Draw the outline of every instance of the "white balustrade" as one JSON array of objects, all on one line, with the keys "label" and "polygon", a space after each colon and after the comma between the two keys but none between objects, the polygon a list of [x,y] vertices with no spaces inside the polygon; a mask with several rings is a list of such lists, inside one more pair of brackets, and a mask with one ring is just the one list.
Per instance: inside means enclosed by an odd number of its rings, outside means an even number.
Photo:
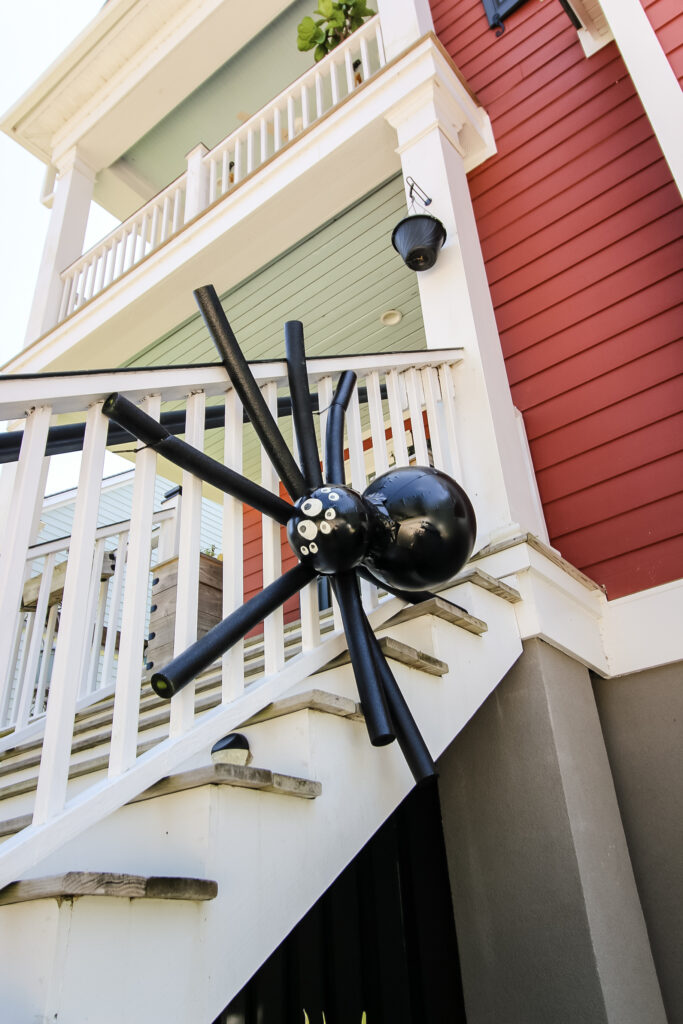
[{"label": "white balustrade", "polygon": [[[265,618],[262,638],[239,644],[209,669],[206,679],[217,683],[215,706],[206,705],[206,683],[189,685],[171,701],[170,725],[140,734],[140,700],[156,700],[145,681],[144,647],[157,542],[166,523],[164,547],[175,532],[176,508],[153,511],[157,455],[143,447],[136,458],[130,521],[97,527],[108,421],[100,409],[109,391],[117,390],[157,419],[164,405],[181,403],[186,409],[185,439],[199,449],[204,447],[238,473],[244,471],[277,494],[280,482],[266,457],[260,466],[251,428],[244,431],[242,405],[227,384],[222,366],[119,372],[113,371],[10,382],[0,402],[0,418],[10,419],[29,406],[28,389],[39,391],[40,403],[25,419],[25,436],[11,501],[18,514],[11,517],[0,559],[4,580],[0,595],[7,627],[0,632],[0,678],[6,681],[2,710],[0,752],[41,733],[45,738],[31,834],[44,835],[68,814],[85,826],[126,800],[154,781],[224,734],[219,728],[229,731],[326,662],[328,650],[341,651],[340,622],[335,614],[333,631],[321,635],[317,585],[312,583],[300,595],[301,622],[284,625],[282,608]],[[416,461],[452,471],[457,464],[455,388],[458,353],[449,351],[310,359],[311,390],[318,395],[320,438],[324,441],[328,407],[340,372],[353,368],[359,379],[346,417],[347,479],[358,491],[390,467]],[[73,536],[31,545],[30,531],[41,498],[39,483],[50,416],[81,411],[88,409],[81,473],[75,500]],[[202,484],[185,471],[180,516],[175,614],[175,652],[183,650],[197,635]],[[94,701],[114,695],[113,721],[107,774],[71,801],[68,777],[75,715]],[[244,591],[242,504],[228,495],[212,514],[222,518],[223,570],[223,616],[242,605]],[[263,516],[262,557],[264,587],[282,573],[281,525]],[[278,391],[288,387],[285,363],[277,361],[252,365],[253,373],[275,417]],[[217,452],[213,430],[205,430],[205,406],[215,401],[225,402],[225,441]],[[363,585],[364,603],[373,616],[383,611],[374,586]],[[18,836],[0,848],[0,864],[21,847]],[[14,875],[25,861],[9,860]],[[261,679],[252,669],[263,658]],[[405,438],[409,427],[415,454]],[[163,613],[173,614],[172,601]]]}]

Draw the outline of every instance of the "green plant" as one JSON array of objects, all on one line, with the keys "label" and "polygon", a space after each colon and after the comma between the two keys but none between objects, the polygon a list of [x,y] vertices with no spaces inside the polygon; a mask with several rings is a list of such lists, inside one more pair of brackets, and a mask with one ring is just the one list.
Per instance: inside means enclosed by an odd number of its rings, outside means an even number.
[{"label": "green plant", "polygon": [[[365,19],[374,15],[375,11],[367,7],[364,0],[318,0],[318,7],[313,16],[305,16],[298,26],[297,45],[300,51],[307,51],[315,48],[315,62],[320,60],[364,23]],[[317,14],[319,19],[314,20]]]}]

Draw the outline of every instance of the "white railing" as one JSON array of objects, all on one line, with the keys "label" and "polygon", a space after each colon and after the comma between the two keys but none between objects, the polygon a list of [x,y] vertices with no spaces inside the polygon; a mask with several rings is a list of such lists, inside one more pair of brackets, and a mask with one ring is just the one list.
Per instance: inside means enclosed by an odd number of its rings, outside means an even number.
[{"label": "white railing", "polygon": [[162,245],[209,205],[229,192],[299,135],[314,125],[386,64],[378,15],[375,16],[266,106],[200,159],[188,158],[188,169],[157,196],[137,211],[118,228],[61,273],[63,284],[58,323],[74,312]]},{"label": "white railing", "polygon": [[[342,650],[345,642],[339,628],[322,638],[315,583],[300,594],[301,642],[295,657],[287,647],[283,615],[277,612],[266,620],[263,638],[265,677],[246,686],[241,644],[223,657],[221,705],[198,713],[193,683],[172,699],[168,732],[154,736],[156,745],[140,754],[139,712],[154,533],[155,451],[142,448],[136,458],[130,523],[97,529],[98,509],[108,425],[101,406],[108,393],[117,390],[157,419],[163,404],[183,402],[186,412],[186,438],[236,470],[244,470],[275,492],[279,485],[268,464],[262,463],[251,428],[243,428],[242,408],[221,367],[188,367],[7,380],[0,408],[0,419],[11,420],[28,408],[7,526],[0,551],[0,621],[10,626],[0,631],[0,707],[8,709],[19,740],[24,723],[39,715],[44,737],[36,800],[21,810],[33,812],[33,824],[0,847],[0,887],[45,854],[127,801],[252,715]],[[454,395],[456,350],[309,360],[309,370],[319,401],[319,440],[324,435],[326,416],[336,377],[344,369],[354,369],[359,378],[347,415],[347,481],[358,491],[392,464],[431,463],[459,478]],[[71,540],[31,546],[31,533],[41,509],[41,469],[51,416],[86,409],[85,435]],[[177,597],[174,651],[178,654],[197,636],[202,482],[185,471],[177,538]],[[113,688],[114,704],[107,780],[100,778],[71,798],[68,784],[72,737],[77,709],[94,687]],[[242,505],[226,494],[223,499],[223,616],[242,604],[245,595]],[[263,520],[260,564],[265,582],[281,573],[280,533],[267,518]],[[284,363],[255,364],[251,369],[276,415],[278,391],[287,387]],[[395,598],[379,602],[375,588],[366,585],[363,598],[372,617],[382,622]],[[205,402],[225,403],[225,430],[205,430]],[[63,590],[52,604],[55,571],[66,552]],[[113,576],[102,568],[109,544],[117,550]],[[37,605],[27,612],[27,564],[34,567],[30,591]],[[284,435],[291,436],[291,418],[280,419]],[[13,745],[6,735],[2,748]]]},{"label": "white railing", "polygon": [[208,203],[226,194],[236,185],[335,107],[385,65],[385,58],[378,15],[355,32],[321,61],[304,74],[275,99],[209,152],[204,159],[208,174]]}]

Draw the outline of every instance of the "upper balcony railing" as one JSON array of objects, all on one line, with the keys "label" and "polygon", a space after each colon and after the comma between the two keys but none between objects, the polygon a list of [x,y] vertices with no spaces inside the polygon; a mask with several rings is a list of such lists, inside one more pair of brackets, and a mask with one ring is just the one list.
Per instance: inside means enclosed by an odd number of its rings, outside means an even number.
[{"label": "upper balcony railing", "polygon": [[[154,510],[157,452],[141,445],[136,454],[130,522],[97,528],[104,458],[110,422],[102,412],[103,400],[116,390],[158,420],[162,408],[182,409],[185,440],[239,472],[251,469],[265,488],[279,494],[279,480],[244,425],[241,405],[221,365],[5,379],[0,419],[12,420],[28,409],[9,507],[13,510],[0,537],[0,668],[1,752],[44,732],[38,792],[22,796],[13,813],[33,815],[33,825],[3,845],[0,856],[0,885],[26,869],[35,857],[63,839],[66,815],[72,823],[67,830],[72,836],[130,799],[245,720],[340,653],[345,646],[339,618],[322,624],[315,581],[293,599],[297,606],[276,610],[265,619],[256,666],[250,646],[240,641],[212,667],[217,689],[211,704],[190,685],[170,701],[170,714],[150,732],[140,732],[141,697],[167,707],[144,685],[151,585],[159,586],[159,564],[175,551],[171,582],[155,612],[162,612],[157,643],[164,642],[177,654],[195,640],[200,623],[202,481],[185,471],[180,514]],[[353,394],[346,419],[347,481],[359,491],[392,465],[429,464],[459,477],[455,398],[458,350],[310,359],[309,372],[320,412],[316,419],[321,443],[336,378],[342,370],[354,368],[360,387]],[[282,541],[280,523],[254,512],[257,522],[249,526],[240,502],[225,494],[221,508],[223,562],[212,564],[223,585],[217,615],[229,615],[255,590],[277,579],[293,554]],[[30,541],[42,507],[41,475],[52,415],[82,411],[86,423],[71,537],[36,545]],[[74,797],[69,787],[72,738],[77,711],[105,696],[113,696],[113,714],[105,780],[99,777]],[[283,362],[252,364],[252,371],[285,436],[291,435],[286,368]],[[395,605],[364,581],[362,598],[372,619],[383,622]],[[224,414],[216,416],[215,402],[223,405]]]},{"label": "upper balcony railing", "polygon": [[105,238],[62,272],[63,289],[57,323],[61,322],[155,251],[210,205],[228,194],[245,179],[333,110],[356,89],[377,74],[386,63],[379,18],[375,16],[257,113],[200,159],[188,161],[188,170],[142,207]]}]

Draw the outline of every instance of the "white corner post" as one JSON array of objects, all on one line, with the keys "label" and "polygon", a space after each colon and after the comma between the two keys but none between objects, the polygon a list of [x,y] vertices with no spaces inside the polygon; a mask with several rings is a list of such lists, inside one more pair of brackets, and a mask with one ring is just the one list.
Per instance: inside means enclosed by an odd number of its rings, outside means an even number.
[{"label": "white corner post", "polygon": [[433,22],[429,0],[377,0],[375,6],[380,17],[383,44],[387,60],[392,60],[425,34],[433,31]]},{"label": "white corner post", "polygon": [[602,10],[634,84],[679,191],[683,196],[683,93],[670,63],[644,10],[640,0],[600,0]]},{"label": "white corner post", "polygon": [[387,120],[396,129],[404,178],[410,175],[433,200],[426,212],[443,221],[448,237],[433,269],[417,273],[427,346],[431,348],[463,347],[465,356],[456,373],[456,418],[462,462],[463,484],[474,503],[478,519],[478,545],[520,529],[547,537],[527,449],[522,443],[508,382],[466,176],[474,161],[461,144],[475,130],[484,143],[477,162],[494,152],[486,113],[477,108],[449,68],[443,71],[435,61],[435,74],[388,112]]},{"label": "white corner post", "polygon": [[62,282],[60,273],[82,254],[96,172],[82,160],[74,148],[59,163],[53,203],[25,339],[26,346],[56,325],[62,296]]},{"label": "white corner post", "polygon": [[207,208],[209,195],[209,173],[204,158],[209,151],[205,145],[201,143],[196,146],[186,155],[187,165],[187,178],[185,208],[185,224]]}]

